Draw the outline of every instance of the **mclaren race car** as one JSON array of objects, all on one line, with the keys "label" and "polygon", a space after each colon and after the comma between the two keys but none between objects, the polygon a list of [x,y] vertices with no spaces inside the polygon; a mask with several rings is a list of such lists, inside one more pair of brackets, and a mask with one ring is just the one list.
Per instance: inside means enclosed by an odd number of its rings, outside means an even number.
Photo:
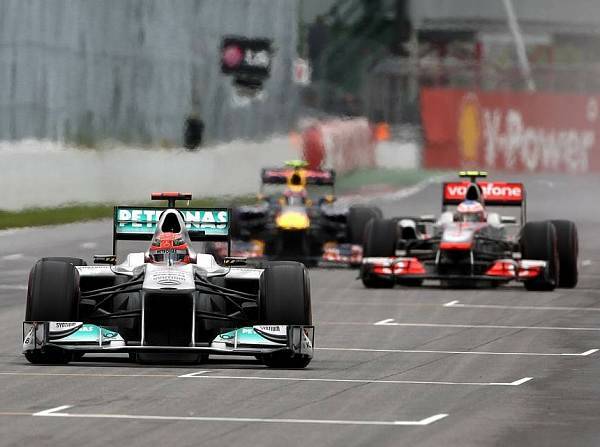
[{"label": "mclaren race car", "polygon": [[[578,236],[575,224],[567,220],[526,222],[526,193],[522,183],[477,181],[482,177],[486,177],[488,173],[477,171],[460,172],[468,181],[443,183],[442,215],[437,220],[432,216],[372,220],[365,231],[364,256],[360,276],[364,285],[370,288],[392,287],[397,283],[408,286],[419,286],[426,280],[439,280],[445,287],[461,287],[504,284],[513,281],[522,282],[527,290],[552,290],[557,287],[574,288],[578,279]],[[519,216],[502,216],[489,210],[495,207],[515,207],[520,209]]]},{"label": "mclaren race car", "polygon": [[324,263],[359,267],[362,259],[362,243],[365,226],[370,219],[382,217],[381,211],[376,207],[366,206],[345,206],[336,201],[334,194],[335,172],[331,170],[307,170],[305,161],[291,161],[283,168],[273,168],[263,169],[261,177],[262,185],[257,204],[233,208],[232,237],[232,248],[234,255],[260,259],[299,261],[312,266]]},{"label": "mclaren race car", "polygon": [[[302,264],[294,262],[264,262],[260,268],[249,268],[241,258],[225,258],[222,266],[210,254],[197,253],[192,247],[192,241],[229,241],[230,213],[228,209],[175,207],[176,200],[191,200],[191,194],[154,193],[152,200],[168,200],[168,207],[115,207],[113,233],[113,255],[94,256],[95,266],[89,266],[79,258],[42,258],[33,267],[30,274],[23,334],[23,354],[32,363],[65,363],[88,353],[128,353],[133,360],[144,362],[203,361],[211,354],[247,355],[259,358],[268,366],[298,368],[307,366],[313,355],[314,328],[312,322],[308,271]],[[144,240],[150,243],[145,252],[129,253],[123,263],[116,263],[117,242],[121,240]]]}]

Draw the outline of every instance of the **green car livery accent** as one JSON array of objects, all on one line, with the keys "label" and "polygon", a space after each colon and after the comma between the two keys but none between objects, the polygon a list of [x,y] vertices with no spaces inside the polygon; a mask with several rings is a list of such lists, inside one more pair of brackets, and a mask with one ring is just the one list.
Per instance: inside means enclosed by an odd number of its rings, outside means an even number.
[{"label": "green car livery accent", "polygon": [[[114,217],[116,234],[154,234],[161,214],[166,209],[151,207],[115,207],[115,213]],[[229,232],[229,211],[224,208],[191,208],[187,209],[178,209],[182,214],[187,229],[190,234],[197,232],[202,232],[208,236],[227,236]]]}]

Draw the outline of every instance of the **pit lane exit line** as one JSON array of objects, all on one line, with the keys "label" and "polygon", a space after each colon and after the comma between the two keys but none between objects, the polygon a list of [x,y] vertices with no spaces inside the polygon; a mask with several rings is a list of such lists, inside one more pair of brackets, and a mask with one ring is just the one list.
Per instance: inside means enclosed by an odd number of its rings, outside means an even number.
[{"label": "pit lane exit line", "polygon": [[441,413],[419,420],[408,421],[408,420],[387,421],[353,420],[302,419],[278,418],[231,417],[177,416],[133,415],[128,414],[76,413],[67,413],[63,411],[74,407],[70,405],[63,405],[28,415],[38,417],[86,418],[105,419],[139,420],[168,421],[222,422],[255,423],[284,423],[307,424],[344,425],[368,425],[391,426],[426,426],[442,419],[446,418],[449,414]]},{"label": "pit lane exit line", "polygon": [[519,306],[501,305],[479,304],[464,304],[457,300],[444,303],[442,307],[453,308],[478,308],[501,309],[528,310],[548,310],[571,311],[600,311],[600,308],[596,307],[574,307],[552,306]]},{"label": "pit lane exit line", "polygon": [[451,385],[474,386],[519,386],[533,379],[532,377],[526,377],[510,382],[463,382],[441,381],[426,381],[404,380],[390,380],[368,379],[346,379],[324,378],[285,377],[246,376],[220,375],[207,374],[209,371],[205,370],[182,375],[178,378],[185,378],[221,380],[254,380],[302,382],[324,382],[347,383],[376,384],[404,384],[427,385]]}]

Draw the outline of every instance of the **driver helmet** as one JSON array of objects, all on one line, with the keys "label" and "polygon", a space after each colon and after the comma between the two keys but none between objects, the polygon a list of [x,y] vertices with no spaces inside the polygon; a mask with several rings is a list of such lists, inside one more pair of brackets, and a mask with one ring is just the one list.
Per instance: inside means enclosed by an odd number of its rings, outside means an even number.
[{"label": "driver helmet", "polygon": [[459,204],[455,216],[455,220],[459,222],[486,222],[486,213],[483,205],[479,202],[471,200],[466,200]]},{"label": "driver helmet", "polygon": [[306,204],[307,194],[305,189],[297,191],[291,189],[287,189],[284,193],[284,199],[285,204],[292,206],[300,206]]},{"label": "driver helmet", "polygon": [[189,247],[186,241],[183,237],[181,233],[165,232],[157,235],[152,242],[149,251],[149,260],[153,263],[166,263],[170,264],[175,263],[183,263],[187,264],[191,263],[191,259]]}]

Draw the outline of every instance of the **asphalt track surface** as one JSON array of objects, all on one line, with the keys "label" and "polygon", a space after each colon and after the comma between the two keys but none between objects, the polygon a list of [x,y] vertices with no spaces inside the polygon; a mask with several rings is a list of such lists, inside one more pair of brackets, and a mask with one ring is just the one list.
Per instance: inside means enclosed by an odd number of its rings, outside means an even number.
[{"label": "asphalt track surface", "polygon": [[[131,446],[165,445],[184,446],[213,445],[286,445],[347,446],[370,445],[531,446],[598,445],[600,441],[600,303],[600,178],[532,176],[527,179],[530,219],[573,218],[579,226],[581,246],[581,276],[578,288],[547,293],[526,292],[518,285],[492,290],[442,290],[433,286],[417,289],[365,290],[352,270],[311,270],[313,309],[316,326],[316,357],[306,370],[270,370],[253,361],[218,359],[196,366],[146,366],[91,358],[65,366],[30,366],[20,354],[21,322],[24,314],[26,277],[36,258],[52,255],[72,255],[85,258],[110,250],[111,224],[107,221],[63,226],[0,232],[0,445],[71,445],[104,446],[117,443]],[[413,195],[379,200],[387,216],[437,212],[440,203],[439,185],[431,185]]]}]

